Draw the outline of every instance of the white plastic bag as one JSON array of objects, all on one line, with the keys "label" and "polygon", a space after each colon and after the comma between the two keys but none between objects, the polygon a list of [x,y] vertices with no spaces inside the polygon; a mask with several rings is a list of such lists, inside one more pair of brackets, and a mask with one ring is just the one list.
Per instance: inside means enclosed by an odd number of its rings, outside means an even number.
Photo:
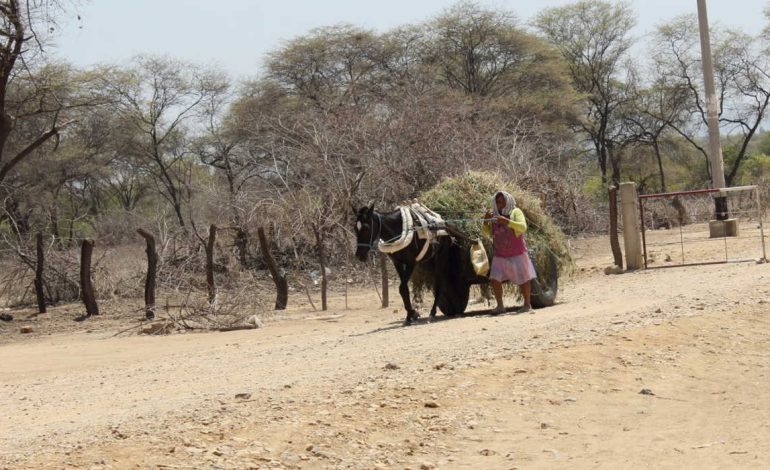
[{"label": "white plastic bag", "polygon": [[484,276],[489,272],[489,262],[488,257],[481,239],[478,239],[471,243],[470,252],[470,257],[474,270],[477,275]]}]

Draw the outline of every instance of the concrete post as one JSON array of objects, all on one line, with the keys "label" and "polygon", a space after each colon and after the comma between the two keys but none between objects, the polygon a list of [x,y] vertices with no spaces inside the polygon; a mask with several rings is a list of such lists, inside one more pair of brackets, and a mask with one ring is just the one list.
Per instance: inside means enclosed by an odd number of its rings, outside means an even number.
[{"label": "concrete post", "polygon": [[[718,111],[719,105],[715,89],[713,67],[713,60],[711,51],[706,0],[697,0],[699,27],[701,46],[702,65],[704,78],[704,88],[707,105],[707,118],[709,141],[709,157],[711,168],[713,188],[718,189],[725,188],[724,166],[720,136]],[[727,198],[723,195],[714,198],[715,206],[715,221],[727,221],[729,217]],[[723,236],[730,231],[730,227],[725,228],[721,223],[710,223],[710,238]]]},{"label": "concrete post", "polygon": [[641,242],[639,214],[637,208],[637,200],[636,184],[632,182],[620,183],[620,190],[622,214],[624,243],[627,270],[633,270],[640,269],[643,265],[643,260]]}]

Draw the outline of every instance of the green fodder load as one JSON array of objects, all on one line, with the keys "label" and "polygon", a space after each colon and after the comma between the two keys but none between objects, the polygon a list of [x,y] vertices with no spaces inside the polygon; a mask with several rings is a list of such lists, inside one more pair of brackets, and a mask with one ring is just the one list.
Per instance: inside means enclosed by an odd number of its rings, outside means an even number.
[{"label": "green fodder load", "polygon": [[[471,239],[482,238],[491,263],[493,253],[491,240],[481,236],[481,220],[487,210],[491,208],[492,198],[497,191],[507,191],[515,197],[517,206],[524,212],[527,222],[526,242],[538,273],[538,279],[548,285],[552,271],[548,268],[551,253],[556,258],[559,273],[566,273],[573,265],[566,238],[558,226],[544,211],[539,198],[534,194],[521,190],[513,183],[493,173],[479,172],[470,172],[460,176],[446,179],[420,195],[418,200],[437,213]],[[425,269],[417,269],[412,278],[414,288],[418,291],[432,286],[431,273]],[[457,239],[463,250],[470,251],[470,241],[465,239]]]}]

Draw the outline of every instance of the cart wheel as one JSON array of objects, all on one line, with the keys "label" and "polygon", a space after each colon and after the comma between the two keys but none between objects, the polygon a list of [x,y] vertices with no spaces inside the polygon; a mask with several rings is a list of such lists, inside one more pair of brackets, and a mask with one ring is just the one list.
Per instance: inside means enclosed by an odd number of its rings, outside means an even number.
[{"label": "cart wheel", "polygon": [[[554,305],[558,289],[558,265],[555,255],[552,253],[548,256],[547,267],[538,267],[537,272],[541,273],[537,279],[532,280],[531,302],[532,308],[541,308]],[[544,273],[548,273],[548,283],[545,279]]]},{"label": "cart wheel", "polygon": [[436,300],[437,305],[444,315],[449,316],[454,316],[463,314],[468,304],[470,293],[470,283],[467,279],[465,273],[466,264],[470,266],[470,261],[465,249],[464,251],[457,243],[452,243],[448,248],[446,263],[439,268],[437,274],[441,293]]},{"label": "cart wheel", "polygon": [[470,285],[464,282],[463,284],[452,288],[442,290],[442,293],[437,300],[437,305],[444,315],[445,315],[450,317],[463,314],[469,301],[470,289]]}]

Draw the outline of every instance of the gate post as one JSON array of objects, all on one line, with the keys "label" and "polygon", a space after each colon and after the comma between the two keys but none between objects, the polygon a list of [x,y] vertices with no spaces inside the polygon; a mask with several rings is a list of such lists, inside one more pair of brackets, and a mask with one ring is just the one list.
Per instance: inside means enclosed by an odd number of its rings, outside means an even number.
[{"label": "gate post", "polygon": [[640,234],[639,219],[637,208],[637,199],[636,184],[633,182],[620,183],[620,191],[622,211],[623,231],[626,265],[627,270],[633,270],[640,269],[643,265]]}]

